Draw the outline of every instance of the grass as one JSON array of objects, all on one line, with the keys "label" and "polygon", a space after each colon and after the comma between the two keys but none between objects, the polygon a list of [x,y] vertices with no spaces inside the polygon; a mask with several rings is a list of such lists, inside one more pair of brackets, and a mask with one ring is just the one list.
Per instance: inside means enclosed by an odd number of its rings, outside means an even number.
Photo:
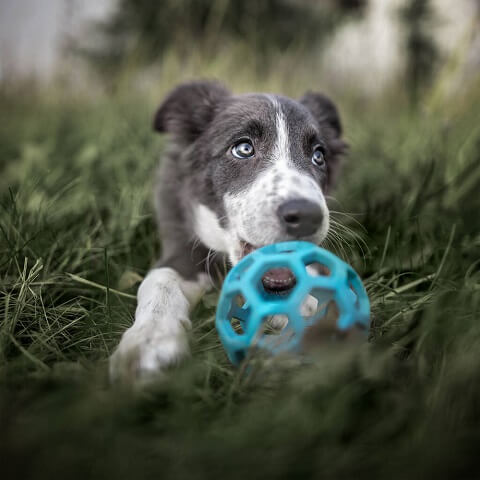
[{"label": "grass", "polygon": [[176,369],[166,381],[141,394],[110,388],[106,376],[107,358],[134,316],[136,286],[160,251],[150,199],[153,172],[164,142],[149,130],[152,108],[146,98],[123,97],[84,102],[72,97],[49,99],[34,95],[0,95],[0,459],[2,478],[253,478],[476,478],[480,412],[480,127],[480,90],[472,89],[461,97],[426,110],[408,108],[393,96],[367,103],[348,101],[342,107],[351,150],[345,175],[330,202],[336,224],[329,246],[354,266],[364,278],[372,303],[372,327],[369,343],[352,351],[338,346],[307,365],[258,365],[250,375],[229,365],[213,327],[216,292],[206,296],[193,312],[192,358]]}]

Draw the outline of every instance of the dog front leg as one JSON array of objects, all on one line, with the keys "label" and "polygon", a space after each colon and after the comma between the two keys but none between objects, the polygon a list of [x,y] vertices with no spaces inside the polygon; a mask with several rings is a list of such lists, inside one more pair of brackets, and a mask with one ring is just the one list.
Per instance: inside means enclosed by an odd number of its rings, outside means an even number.
[{"label": "dog front leg", "polygon": [[115,382],[132,383],[142,383],[162,373],[169,366],[176,363],[189,352],[187,332],[191,325],[189,317],[189,310],[207,289],[208,281],[206,274],[199,274],[196,281],[185,281],[178,272],[171,268],[155,268],[149,272],[142,282],[137,293],[137,305],[134,324],[125,331],[119,344],[110,359],[110,379]]}]

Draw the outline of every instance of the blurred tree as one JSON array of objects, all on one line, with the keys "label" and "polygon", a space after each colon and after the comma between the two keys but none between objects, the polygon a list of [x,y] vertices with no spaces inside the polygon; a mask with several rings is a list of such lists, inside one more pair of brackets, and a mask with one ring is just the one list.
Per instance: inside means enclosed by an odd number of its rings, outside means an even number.
[{"label": "blurred tree", "polygon": [[316,46],[346,18],[362,14],[369,0],[330,0],[319,2],[312,0],[165,0],[119,0],[116,10],[108,21],[96,25],[96,32],[100,34],[101,41],[96,40],[95,45],[83,46],[82,51],[99,66],[109,69],[117,67],[133,56],[147,63],[160,59],[163,53],[172,46],[187,51],[193,48],[207,55],[215,55],[215,48],[227,42],[243,43],[265,65],[269,60],[269,53],[273,50],[282,51],[292,46],[301,46],[305,48]]},{"label": "blurred tree", "polygon": [[406,78],[408,91],[412,104],[416,105],[422,92],[431,85],[439,60],[439,51],[432,34],[435,17],[433,8],[430,0],[407,0],[406,5],[399,11],[404,25],[407,60],[406,65]]}]

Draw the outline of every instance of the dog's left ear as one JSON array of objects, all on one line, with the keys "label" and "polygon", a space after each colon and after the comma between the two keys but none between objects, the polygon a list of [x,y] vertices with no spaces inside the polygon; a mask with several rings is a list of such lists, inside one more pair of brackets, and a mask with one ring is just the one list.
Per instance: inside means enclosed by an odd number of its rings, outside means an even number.
[{"label": "dog's left ear", "polygon": [[327,187],[331,187],[334,183],[339,170],[340,157],[347,151],[348,145],[341,137],[343,131],[342,125],[338,111],[335,105],[328,97],[323,94],[309,91],[299,100],[311,113],[318,123],[324,133],[328,148],[329,158],[327,158],[328,178]]},{"label": "dog's left ear", "polygon": [[308,91],[299,101],[309,110],[321,126],[325,126],[329,128],[335,137],[339,138],[341,136],[343,129],[338,111],[334,103],[326,96],[320,93]]},{"label": "dog's left ear", "polygon": [[187,144],[193,142],[206,128],[213,119],[219,108],[222,101],[230,95],[230,92],[217,82],[211,81],[197,81],[182,84],[175,88],[165,99],[159,107],[155,115],[153,125],[154,130],[172,134],[177,140]]}]

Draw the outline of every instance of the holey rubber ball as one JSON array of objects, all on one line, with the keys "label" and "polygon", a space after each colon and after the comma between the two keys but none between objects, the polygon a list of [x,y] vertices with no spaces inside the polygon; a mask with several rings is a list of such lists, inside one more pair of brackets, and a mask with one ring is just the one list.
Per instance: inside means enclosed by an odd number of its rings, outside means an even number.
[{"label": "holey rubber ball", "polygon": [[330,252],[311,243],[302,241],[292,241],[269,245],[253,251],[232,268],[224,281],[216,312],[216,327],[221,341],[231,362],[236,365],[244,359],[252,348],[259,349],[273,355],[286,352],[300,353],[304,351],[309,339],[315,338],[320,332],[324,341],[333,342],[361,332],[366,339],[370,322],[370,306],[368,297],[360,278],[353,268]]}]

